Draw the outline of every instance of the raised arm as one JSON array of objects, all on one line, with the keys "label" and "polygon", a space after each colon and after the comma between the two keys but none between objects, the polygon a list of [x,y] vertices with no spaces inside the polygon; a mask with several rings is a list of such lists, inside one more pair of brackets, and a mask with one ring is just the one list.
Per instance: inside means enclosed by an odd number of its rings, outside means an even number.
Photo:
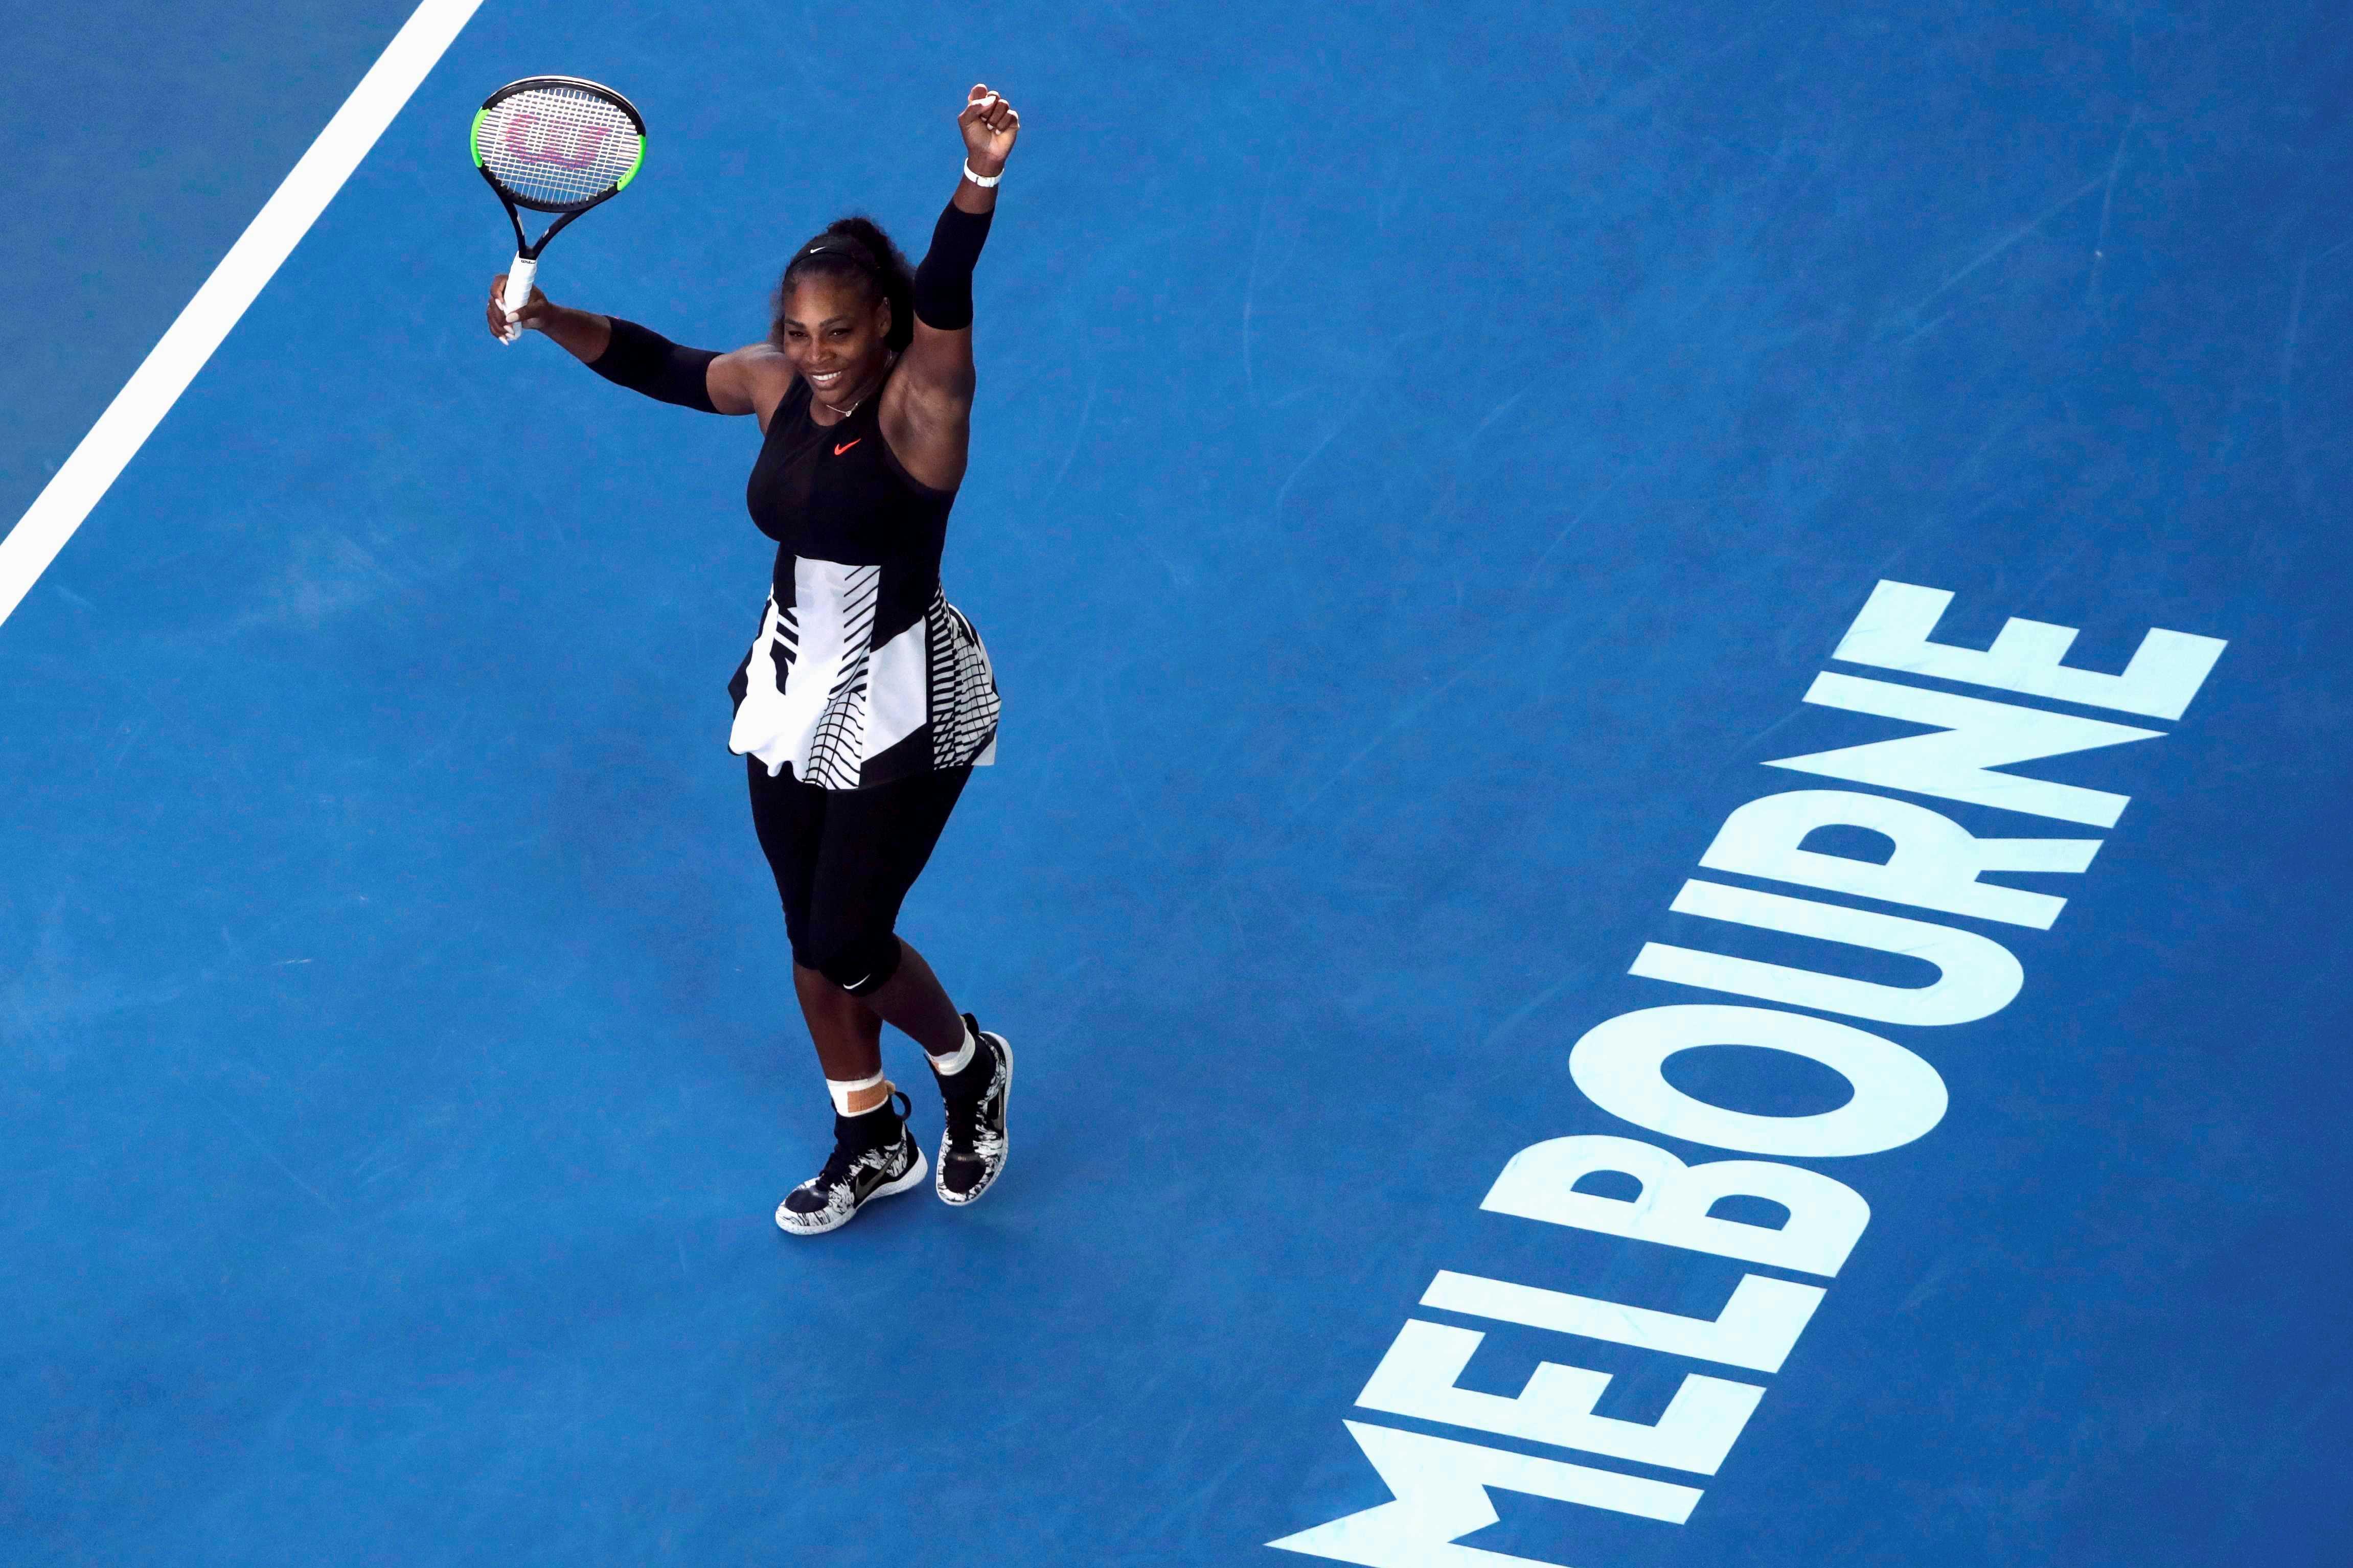
[{"label": "raised arm", "polygon": [[973,270],[989,229],[997,195],[995,185],[1018,134],[1019,117],[1007,100],[982,84],[971,89],[958,121],[965,149],[965,174],[935,227],[930,249],[915,272],[913,338],[904,352],[879,410],[885,437],[901,463],[916,480],[937,489],[952,489],[961,481],[967,459],[970,412],[976,380],[971,337]]},{"label": "raised arm", "polygon": [[[774,352],[762,343],[725,353],[681,346],[643,327],[624,320],[554,305],[534,288],[528,301],[512,319],[514,326],[543,332],[604,378],[663,402],[712,413],[737,415],[754,413]],[[502,337],[501,325],[507,319],[501,306],[504,275],[492,280],[488,320],[493,335]]]}]

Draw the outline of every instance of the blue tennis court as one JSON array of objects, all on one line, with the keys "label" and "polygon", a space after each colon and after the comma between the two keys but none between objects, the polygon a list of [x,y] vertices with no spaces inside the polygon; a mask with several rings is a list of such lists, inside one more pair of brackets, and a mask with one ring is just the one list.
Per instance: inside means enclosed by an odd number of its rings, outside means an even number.
[{"label": "blue tennis court", "polygon": [[[2352,1523],[2347,1029],[2353,452],[2353,45],[2335,7],[2197,0],[1188,7],[670,5],[628,13],[486,0],[0,629],[0,1154],[5,1254],[0,1560],[28,1564],[1531,1564],[1620,1568],[2335,1563]],[[899,925],[1024,1063],[1005,1180],[969,1211],[913,1193],[822,1238],[780,1236],[770,1211],[827,1153],[828,1108],[728,736],[727,680],[758,620],[772,551],[744,511],[756,431],[630,397],[540,340],[491,342],[481,300],[512,238],[467,156],[467,122],[498,84],[547,71],[613,83],[645,112],[644,173],[548,248],[549,296],[719,349],[760,340],[782,262],[832,217],[869,212],[914,251],[957,178],[955,111],[974,80],[1004,86],[1025,122],[976,284],[979,393],[945,586],[987,635],[1005,706],[997,766],[977,773]],[[0,528],[23,515],[412,16],[412,0],[93,1],[0,27],[10,379],[0,390]],[[941,1117],[913,1044],[885,1041],[926,1142]]]}]

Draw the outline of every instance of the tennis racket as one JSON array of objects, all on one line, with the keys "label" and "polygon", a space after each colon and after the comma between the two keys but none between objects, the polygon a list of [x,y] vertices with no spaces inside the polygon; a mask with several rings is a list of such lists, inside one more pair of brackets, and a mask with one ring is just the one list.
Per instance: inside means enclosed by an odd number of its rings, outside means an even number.
[{"label": "tennis racket", "polygon": [[[502,292],[501,308],[511,317],[529,301],[540,256],[550,240],[580,215],[614,196],[629,184],[642,163],[646,127],[637,109],[622,95],[599,84],[576,78],[545,76],[522,79],[501,87],[484,102],[471,124],[470,147],[476,167],[502,202],[514,231],[517,250]],[[526,240],[519,208],[558,215],[533,243]],[[501,340],[512,343],[520,331],[510,323]]]}]

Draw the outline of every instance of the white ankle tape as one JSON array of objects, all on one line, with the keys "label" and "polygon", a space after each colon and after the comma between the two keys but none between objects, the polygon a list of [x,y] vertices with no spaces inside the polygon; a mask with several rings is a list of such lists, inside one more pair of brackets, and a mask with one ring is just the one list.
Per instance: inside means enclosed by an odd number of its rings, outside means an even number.
[{"label": "white ankle tape", "polygon": [[[844,1116],[865,1113],[852,1111],[849,1103],[852,1096],[885,1085],[886,1075],[878,1073],[871,1077],[859,1080],[848,1081],[827,1079],[827,1088],[838,1112]],[[865,1109],[870,1111],[880,1107],[870,1106]],[[889,1100],[887,1096],[880,1104],[887,1104]]]},{"label": "white ankle tape", "polygon": [[962,1046],[955,1054],[945,1057],[933,1056],[930,1059],[935,1072],[941,1077],[955,1076],[969,1065],[976,1052],[977,1040],[971,1027],[966,1026]]}]

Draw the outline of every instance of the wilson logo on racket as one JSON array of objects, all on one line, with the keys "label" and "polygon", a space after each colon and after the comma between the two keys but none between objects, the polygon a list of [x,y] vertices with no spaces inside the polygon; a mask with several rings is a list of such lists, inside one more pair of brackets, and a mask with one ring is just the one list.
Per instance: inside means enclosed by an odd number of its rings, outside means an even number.
[{"label": "wilson logo on racket", "polygon": [[[596,162],[604,142],[615,128],[610,125],[560,126],[543,137],[538,146],[533,145],[533,135],[541,120],[536,115],[520,111],[508,121],[502,140],[505,149],[526,162],[558,164],[570,169],[586,168]],[[571,150],[566,152],[564,142],[568,132],[575,134]]]}]

